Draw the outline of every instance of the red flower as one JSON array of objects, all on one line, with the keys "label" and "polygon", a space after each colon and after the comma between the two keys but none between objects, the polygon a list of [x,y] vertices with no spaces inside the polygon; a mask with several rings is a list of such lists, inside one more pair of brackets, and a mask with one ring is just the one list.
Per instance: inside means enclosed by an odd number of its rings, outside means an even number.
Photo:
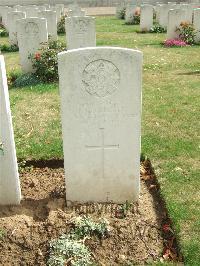
[{"label": "red flower", "polygon": [[41,58],[41,54],[40,53],[36,53],[35,55],[35,59],[38,60]]},{"label": "red flower", "polygon": [[164,224],[162,227],[162,228],[165,233],[169,231],[170,231],[170,225],[168,224]]}]

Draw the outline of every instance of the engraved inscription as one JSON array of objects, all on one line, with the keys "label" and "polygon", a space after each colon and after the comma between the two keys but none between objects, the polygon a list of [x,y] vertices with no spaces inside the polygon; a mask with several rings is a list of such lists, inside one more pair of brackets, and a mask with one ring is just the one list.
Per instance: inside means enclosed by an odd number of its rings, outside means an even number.
[{"label": "engraved inscription", "polygon": [[30,34],[28,35],[36,36],[39,32],[39,28],[37,24],[33,22],[28,22],[26,26],[25,27],[25,33]]},{"label": "engraved inscription", "polygon": [[88,149],[93,150],[100,150],[101,152],[101,162],[102,174],[102,178],[106,177],[105,176],[105,150],[108,149],[119,149],[119,144],[113,145],[106,145],[105,142],[105,137],[104,128],[100,128],[101,134],[101,141],[103,143],[99,146],[90,146],[88,145],[84,146]]},{"label": "engraved inscription", "polygon": [[78,35],[79,34],[86,32],[88,28],[88,22],[83,20],[78,20],[77,22],[76,20],[75,27],[75,31]]},{"label": "engraved inscription", "polygon": [[111,62],[106,60],[101,59],[92,62],[85,68],[82,75],[83,75],[82,79],[84,87],[84,88],[90,95],[98,97],[103,97],[108,96],[112,94],[118,89],[120,80],[120,73],[118,68]]}]

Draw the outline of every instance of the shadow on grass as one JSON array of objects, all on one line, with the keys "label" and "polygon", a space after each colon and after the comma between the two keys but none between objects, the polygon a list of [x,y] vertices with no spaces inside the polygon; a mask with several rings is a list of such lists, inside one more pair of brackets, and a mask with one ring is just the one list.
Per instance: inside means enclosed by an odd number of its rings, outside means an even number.
[{"label": "shadow on grass", "polygon": [[162,225],[162,229],[164,242],[163,251],[163,256],[165,256],[170,260],[177,262],[183,262],[183,257],[180,248],[180,244],[177,238],[176,232],[173,228],[173,222],[170,217],[166,206],[166,203],[161,193],[160,186],[153,167],[149,159],[144,160],[146,161],[141,162],[141,163],[145,170],[147,174],[146,173],[147,179],[143,174],[142,178],[145,182],[145,184],[147,188],[153,199],[154,207],[156,214],[158,222]]}]

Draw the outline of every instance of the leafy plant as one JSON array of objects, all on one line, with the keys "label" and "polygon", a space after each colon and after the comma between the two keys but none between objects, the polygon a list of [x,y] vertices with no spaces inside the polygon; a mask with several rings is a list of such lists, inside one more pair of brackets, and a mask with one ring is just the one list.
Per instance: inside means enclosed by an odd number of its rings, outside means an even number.
[{"label": "leafy plant", "polygon": [[0,240],[2,240],[6,235],[6,234],[5,230],[0,228]]},{"label": "leafy plant", "polygon": [[108,234],[108,222],[105,220],[103,220],[98,223],[96,223],[88,217],[84,216],[85,217],[77,217],[73,222],[74,227],[72,231],[67,235],[62,235],[59,239],[51,241],[50,246],[50,254],[48,262],[48,266],[62,266],[70,264],[75,266],[94,265],[94,261],[89,250],[85,245],[85,239],[92,236],[97,235],[98,237],[102,237]]},{"label": "leafy plant", "polygon": [[77,266],[92,265],[93,261],[92,256],[89,250],[81,241],[73,239],[73,237],[69,235],[63,235],[57,240],[53,240],[50,244],[50,256],[48,261],[48,265],[51,266],[61,266],[68,265],[69,263],[73,266]]},{"label": "leafy plant", "polygon": [[2,23],[0,23],[0,37],[7,37],[9,34]]},{"label": "leafy plant", "polygon": [[150,29],[150,33],[165,33],[166,31],[166,29],[160,25],[158,24],[156,24]]},{"label": "leafy plant", "polygon": [[18,87],[33,86],[38,84],[41,83],[40,79],[33,73],[24,73],[26,74],[22,74],[17,77],[14,81],[12,85],[14,86],[12,87]]},{"label": "leafy plant", "polygon": [[0,50],[3,52],[15,52],[19,51],[19,47],[17,45],[3,44],[1,45],[0,46]]},{"label": "leafy plant", "polygon": [[126,7],[121,7],[121,8],[117,10],[116,15],[117,18],[120,19],[125,19]]},{"label": "leafy plant", "polygon": [[107,235],[108,235],[108,224],[107,220],[104,219],[102,220],[98,223],[96,223],[93,221],[88,217],[84,216],[85,217],[79,217],[75,219],[74,223],[75,227],[74,230],[74,234],[79,238],[83,238],[83,237],[96,235],[101,238]]},{"label": "leafy plant", "polygon": [[175,30],[178,32],[179,36],[180,39],[190,45],[194,44],[195,43],[195,39],[196,33],[195,29],[192,24],[191,24],[187,22],[182,22],[178,28]]},{"label": "leafy plant", "polygon": [[[4,153],[3,144],[4,143],[0,141],[0,155],[3,155]],[[1,237],[1,228],[0,230],[0,239]]]},{"label": "leafy plant", "polygon": [[62,16],[60,20],[57,25],[57,33],[60,34],[65,34],[65,20],[66,16]]},{"label": "leafy plant", "polygon": [[57,56],[59,52],[66,50],[65,44],[61,42],[57,41],[51,41],[47,44],[43,46],[39,51],[34,54],[30,55],[29,58],[31,59],[34,71],[35,71],[35,75],[40,81],[48,83],[49,82],[53,82],[58,80],[58,60]]},{"label": "leafy plant", "polygon": [[136,10],[133,15],[129,21],[125,22],[126,25],[139,25],[140,23],[140,11],[138,10]]}]

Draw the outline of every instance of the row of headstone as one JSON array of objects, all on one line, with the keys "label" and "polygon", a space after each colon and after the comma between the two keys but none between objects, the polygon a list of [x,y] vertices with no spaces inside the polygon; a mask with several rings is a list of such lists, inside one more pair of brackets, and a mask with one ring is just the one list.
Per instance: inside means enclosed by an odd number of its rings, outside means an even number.
[{"label": "row of headstone", "polygon": [[[67,186],[66,191],[67,201],[80,202],[110,202],[121,203],[138,199],[139,193],[140,167],[140,149],[141,101],[141,87],[142,53],[131,49],[102,47],[78,48],[81,46],[96,45],[94,18],[82,17],[72,17],[66,19],[66,27],[68,38],[73,40],[70,45],[71,50],[58,54],[59,81],[61,100],[62,126],[63,133],[65,173]],[[0,100],[7,103],[1,113],[0,122],[3,147],[3,154],[0,158],[0,164],[2,171],[0,177],[0,204],[18,204],[21,197],[14,142],[9,104],[8,91],[6,83],[5,66],[1,56],[0,91],[4,93]],[[19,28],[19,46],[25,50],[33,41],[36,46],[47,37],[46,20],[42,18],[27,18],[16,21]],[[88,44],[86,39],[88,35]]]},{"label": "row of headstone", "polygon": [[[121,203],[138,199],[139,193],[140,165],[140,149],[141,99],[141,86],[142,56],[141,52],[129,49],[104,47],[100,48],[89,48],[75,49],[59,54],[59,74],[64,152],[65,169],[67,186],[66,195],[67,201],[78,202],[110,202]],[[0,56],[0,93],[1,107],[0,126],[1,140],[3,144],[3,151],[0,155],[0,205],[19,204],[21,196],[11,117],[3,56]]]},{"label": "row of headstone", "polygon": [[[168,2],[168,4],[159,3],[155,6],[147,4],[141,5],[138,13],[140,13],[140,31],[149,31],[153,27],[154,19],[154,13],[156,13],[156,20],[158,24],[167,30],[167,38],[170,39],[174,38],[178,38],[178,34],[176,30],[180,25],[181,22],[187,22],[194,25],[196,32],[196,42],[200,42],[200,36],[199,38],[200,32],[199,12],[198,3],[183,3],[177,4],[174,2]],[[136,14],[139,8],[134,1],[133,1],[126,5],[123,0],[122,2],[117,8],[117,14],[126,7],[125,19],[126,23],[132,22],[134,14]]]}]

